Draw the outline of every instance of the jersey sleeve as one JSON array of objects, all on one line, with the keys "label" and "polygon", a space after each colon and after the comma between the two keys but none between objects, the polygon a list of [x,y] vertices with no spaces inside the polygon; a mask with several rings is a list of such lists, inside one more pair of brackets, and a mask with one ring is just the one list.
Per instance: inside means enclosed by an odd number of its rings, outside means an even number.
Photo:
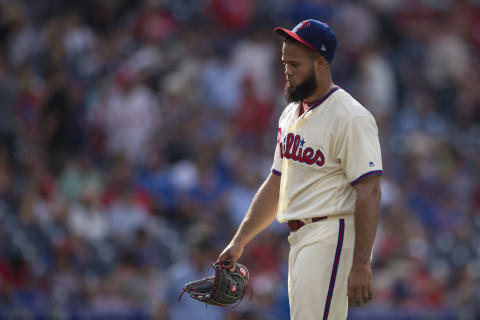
[{"label": "jersey sleeve", "polygon": [[282,166],[282,160],[280,152],[280,142],[282,135],[281,129],[279,127],[277,135],[277,141],[274,156],[273,164],[271,170],[272,173],[278,176],[281,176]]},{"label": "jersey sleeve", "polygon": [[336,146],[337,158],[340,159],[341,164],[351,185],[354,186],[363,179],[369,176],[383,174],[383,169],[380,146],[378,135],[378,129],[373,117],[365,116],[357,116],[350,120],[341,134]]}]

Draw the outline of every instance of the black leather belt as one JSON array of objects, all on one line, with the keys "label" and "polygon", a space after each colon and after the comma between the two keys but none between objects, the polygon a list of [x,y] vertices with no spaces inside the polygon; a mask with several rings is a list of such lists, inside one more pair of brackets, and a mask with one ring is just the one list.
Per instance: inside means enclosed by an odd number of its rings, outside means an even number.
[{"label": "black leather belt", "polygon": [[[305,225],[305,223],[300,220],[289,220],[287,223],[291,231],[296,231]],[[327,219],[327,216],[323,216],[323,217],[312,218],[312,223]]]}]

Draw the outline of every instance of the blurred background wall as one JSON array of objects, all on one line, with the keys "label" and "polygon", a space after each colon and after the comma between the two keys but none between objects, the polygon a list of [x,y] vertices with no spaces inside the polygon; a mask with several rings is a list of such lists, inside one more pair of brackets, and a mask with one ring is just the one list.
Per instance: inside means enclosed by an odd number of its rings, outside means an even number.
[{"label": "blurred background wall", "polygon": [[275,223],[248,246],[241,261],[251,269],[254,300],[242,302],[237,309],[206,308],[187,297],[176,303],[183,283],[212,274],[211,264],[232,236],[259,185],[268,174],[272,161],[278,117],[285,105],[283,70],[279,60],[281,41],[272,31],[274,26],[292,27],[305,18],[321,19],[333,26],[340,43],[333,65],[334,82],[350,92],[374,114],[379,125],[384,164],[382,215],[373,257],[375,298],[368,306],[351,310],[349,319],[480,319],[480,54],[480,0],[376,0],[356,1],[218,0],[34,0],[0,0],[0,319],[205,319],[252,320],[289,319],[286,283],[288,244],[286,226]]}]

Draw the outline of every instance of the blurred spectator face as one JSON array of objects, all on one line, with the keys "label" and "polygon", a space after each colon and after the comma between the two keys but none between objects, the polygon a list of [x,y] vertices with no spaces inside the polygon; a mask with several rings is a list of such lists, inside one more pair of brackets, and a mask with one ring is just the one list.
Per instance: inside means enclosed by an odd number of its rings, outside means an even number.
[{"label": "blurred spectator face", "polygon": [[191,251],[191,261],[194,267],[199,270],[203,269],[215,261],[217,253],[215,249],[208,241],[203,240],[198,243],[194,245]]},{"label": "blurred spectator face", "polygon": [[96,190],[86,187],[81,198],[82,204],[86,206],[87,207],[92,207],[99,204],[100,199],[100,195]]},{"label": "blurred spectator face", "polygon": [[317,84],[310,51],[301,45],[290,41],[285,41],[282,50],[282,59],[285,69],[285,74],[287,82],[285,90],[285,95],[287,102],[298,102],[303,100],[313,94],[317,86]]}]

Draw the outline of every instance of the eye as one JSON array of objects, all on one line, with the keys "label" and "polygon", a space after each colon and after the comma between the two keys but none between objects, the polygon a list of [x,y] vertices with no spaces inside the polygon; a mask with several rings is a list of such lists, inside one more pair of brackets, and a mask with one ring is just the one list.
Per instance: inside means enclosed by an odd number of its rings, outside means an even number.
[{"label": "eye", "polygon": [[294,68],[298,67],[299,64],[296,62],[290,62],[282,61],[282,66],[284,67],[289,66]]}]

